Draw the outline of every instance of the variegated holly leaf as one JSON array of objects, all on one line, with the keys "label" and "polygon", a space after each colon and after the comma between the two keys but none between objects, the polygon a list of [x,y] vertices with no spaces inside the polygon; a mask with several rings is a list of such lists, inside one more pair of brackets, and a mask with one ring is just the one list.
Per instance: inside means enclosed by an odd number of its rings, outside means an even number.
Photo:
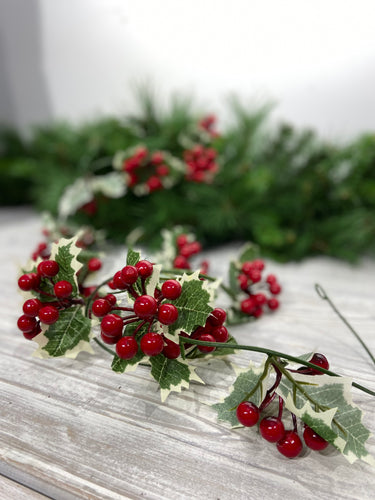
[{"label": "variegated holly leaf", "polygon": [[365,444],[370,436],[370,431],[361,423],[362,417],[362,411],[352,402],[351,391],[351,379],[344,377],[333,377],[326,375],[317,376],[301,375],[296,372],[293,376],[294,382],[284,376],[276,391],[284,400],[286,408],[302,420],[323,438],[337,448],[351,464],[359,458],[375,467],[375,461],[365,448]]},{"label": "variegated holly leaf", "polygon": [[139,261],[140,259],[140,253],[130,248],[128,251],[127,255],[126,264],[127,265],[135,266]]},{"label": "variegated holly leaf", "polygon": [[[145,290],[146,294],[153,296],[156,287],[159,283],[160,274],[161,270],[161,265],[155,264],[153,267],[152,275],[145,280]],[[126,265],[135,266],[140,260],[140,253],[129,248],[127,255]],[[133,287],[138,294],[142,295],[144,292],[142,284],[141,278],[137,278],[139,279],[133,284]],[[129,300],[133,300],[133,296],[129,296]]]},{"label": "variegated holly leaf", "polygon": [[83,315],[81,306],[76,306],[60,311],[59,318],[56,323],[49,326],[45,326],[40,334],[32,339],[37,342],[39,347],[33,354],[34,356],[44,358],[64,356],[70,358],[74,358],[82,351],[93,353],[90,343],[91,320]]},{"label": "variegated holly leaf", "polygon": [[139,349],[136,355],[132,358],[128,360],[124,360],[115,355],[113,359],[111,367],[113,371],[121,373],[134,371],[141,362],[148,360],[147,356],[145,356],[143,352]]},{"label": "variegated holly leaf", "polygon": [[230,423],[232,427],[240,426],[236,414],[236,410],[239,404],[243,401],[250,401],[259,406],[265,396],[267,389],[269,374],[269,367],[263,362],[260,366],[256,366],[251,361],[249,369],[240,370],[236,370],[238,376],[233,385],[230,389],[230,393],[222,402],[214,404],[213,407],[217,412],[219,420],[226,421]]},{"label": "variegated holly leaf", "polygon": [[258,246],[254,244],[249,242],[244,245],[241,249],[239,256],[237,260],[240,264],[242,264],[247,261],[252,261],[258,258],[259,258],[260,252],[259,248]]},{"label": "variegated holly leaf", "polygon": [[208,282],[199,279],[199,270],[189,275],[185,273],[179,281],[182,287],[181,294],[173,303],[178,310],[179,315],[177,321],[165,329],[165,333],[172,339],[176,340],[176,334],[183,331],[189,334],[198,326],[204,326],[208,316],[213,309],[210,305],[213,298],[213,289]]},{"label": "variegated holly leaf", "polygon": [[53,243],[51,247],[51,259],[56,261],[59,265],[59,272],[54,278],[54,282],[62,280],[68,281],[72,284],[73,288],[72,296],[76,296],[78,293],[78,286],[77,273],[82,268],[83,264],[79,262],[78,257],[81,252],[80,248],[75,245],[80,235],[76,235],[75,237],[68,239],[61,238],[57,243]]},{"label": "variegated holly leaf", "polygon": [[193,366],[189,366],[185,360],[169,359],[162,354],[148,358],[151,365],[151,375],[158,383],[160,387],[162,403],[164,402],[172,391],[177,392],[181,392],[182,388],[188,388],[191,381],[203,382],[195,372],[195,368]]}]

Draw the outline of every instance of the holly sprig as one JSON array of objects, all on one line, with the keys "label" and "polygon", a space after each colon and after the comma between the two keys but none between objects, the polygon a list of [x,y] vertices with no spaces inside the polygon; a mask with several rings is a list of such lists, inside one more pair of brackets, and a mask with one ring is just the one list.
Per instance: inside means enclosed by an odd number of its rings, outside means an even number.
[{"label": "holly sprig", "polygon": [[[320,450],[330,442],[351,462],[359,458],[373,465],[374,461],[364,447],[370,434],[361,422],[362,412],[353,405],[350,394],[351,385],[373,396],[375,392],[329,370],[328,361],[324,355],[317,353],[298,357],[258,346],[238,345],[225,326],[232,317],[216,304],[220,287],[233,301],[231,308],[262,293],[255,289],[262,281],[263,262],[259,257],[257,248],[248,244],[229,265],[229,285],[196,270],[176,268],[167,269],[151,260],[142,259],[139,252],[129,249],[125,261],[125,266],[97,285],[87,286],[86,280],[95,276],[102,263],[83,243],[79,235],[69,239],[63,238],[51,245],[40,248],[19,279],[18,284],[24,295],[23,315],[18,319],[18,326],[26,338],[37,342],[38,348],[35,355],[45,358],[64,356],[74,358],[82,351],[93,353],[92,341],[112,355],[112,369],[119,373],[135,370],[140,364],[149,366],[151,375],[159,386],[163,402],[172,391],[178,392],[189,387],[192,381],[201,382],[194,360],[230,354],[238,350],[245,350],[264,353],[267,357],[261,366],[251,364],[249,369],[239,373],[227,398],[214,406],[219,418],[235,426],[242,424],[249,427],[258,424],[263,439],[277,443],[277,449],[288,458],[299,456],[303,446],[297,422],[304,422],[303,438],[307,446]],[[175,242],[179,250],[192,243],[183,232],[176,235]],[[285,410],[290,413],[293,428],[285,429]],[[279,400],[277,415],[267,415],[275,400]],[[253,320],[260,316],[247,314],[241,306],[242,319]],[[281,288],[274,278],[263,281],[270,288],[276,284]],[[291,363],[298,364],[298,368],[291,367]],[[245,293],[246,299],[237,299]]]}]

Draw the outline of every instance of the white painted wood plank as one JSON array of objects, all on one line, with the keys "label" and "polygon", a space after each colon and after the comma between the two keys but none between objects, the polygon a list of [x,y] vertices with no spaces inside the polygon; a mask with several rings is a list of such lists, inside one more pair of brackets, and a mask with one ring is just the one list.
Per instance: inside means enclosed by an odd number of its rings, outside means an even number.
[{"label": "white painted wood plank", "polygon": [[42,500],[48,498],[36,492],[1,475],[0,476],[0,499],[15,500]]},{"label": "white painted wood plank", "polygon": [[[21,302],[16,290],[16,261],[22,264],[38,240],[39,219],[36,215],[20,210],[1,210],[0,215],[2,242],[0,250],[0,273],[2,277],[0,353],[0,472],[55,498],[87,498],[212,499],[305,498],[372,499],[375,486],[375,472],[365,464],[357,463],[351,466],[333,450],[323,453],[305,452],[304,457],[290,461],[279,455],[272,445],[261,440],[256,431],[244,429],[232,431],[216,421],[215,414],[208,405],[222,397],[233,380],[233,374],[224,362],[216,360],[198,370],[207,385],[193,384],[190,390],[178,395],[173,394],[162,404],[155,384],[144,367],[139,367],[136,372],[125,375],[113,373],[110,368],[110,356],[95,346],[96,357],[83,353],[76,361],[65,359],[41,360],[30,357],[35,344],[25,341],[15,326]],[[280,264],[268,263],[268,269],[278,275],[283,286],[282,307],[275,315],[269,315],[252,324],[234,328],[233,333],[241,343],[261,345],[298,355],[315,349],[326,354],[334,371],[353,377],[361,383],[375,390],[375,371],[362,348],[312,288],[318,280],[375,352],[375,298],[373,289],[375,262],[366,260],[356,267],[330,259],[318,258],[301,263]],[[365,411],[364,422],[374,432],[374,398],[354,390],[354,401]],[[236,247],[232,246],[209,252],[213,273],[221,274]],[[241,352],[233,358],[237,364],[245,366],[249,359],[262,359],[260,354]],[[375,455],[375,439],[371,437],[368,448]],[[123,260],[123,251],[116,257]]]}]

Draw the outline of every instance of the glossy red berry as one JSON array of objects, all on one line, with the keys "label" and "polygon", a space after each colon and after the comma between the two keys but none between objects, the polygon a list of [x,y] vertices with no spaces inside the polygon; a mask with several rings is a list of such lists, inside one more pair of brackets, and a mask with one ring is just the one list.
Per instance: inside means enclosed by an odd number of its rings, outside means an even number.
[{"label": "glossy red berry", "polygon": [[281,440],[284,436],[285,432],[284,424],[279,418],[270,416],[271,417],[266,417],[262,419],[260,423],[259,428],[261,434],[264,439],[270,442],[277,442]]},{"label": "glossy red berry", "polygon": [[179,269],[190,269],[190,265],[186,257],[185,257],[181,255],[177,255],[174,260],[173,265],[174,268]]},{"label": "glossy red berry", "polygon": [[182,287],[180,283],[176,280],[167,280],[162,284],[161,291],[164,297],[169,300],[175,300],[180,297],[182,291]]},{"label": "glossy red berry", "polygon": [[260,414],[259,408],[253,403],[249,401],[245,401],[240,403],[236,411],[237,418],[239,422],[243,425],[247,427],[251,427],[257,424]]},{"label": "glossy red berry", "polygon": [[132,359],[137,354],[138,350],[138,344],[134,337],[130,336],[123,336],[116,344],[116,352],[119,357],[124,360]]},{"label": "glossy red berry", "polygon": [[104,297],[111,305],[112,306],[116,305],[117,301],[116,296],[112,294],[108,294]]},{"label": "glossy red berry", "polygon": [[168,339],[164,339],[165,345],[162,352],[166,358],[171,359],[175,359],[179,357],[181,353],[180,346],[176,343]]},{"label": "glossy red berry", "polygon": [[256,293],[258,294],[254,294],[253,297],[258,306],[263,306],[265,303],[266,305],[267,300],[266,296],[262,293]]},{"label": "glossy red berry", "polygon": [[146,319],[150,318],[156,314],[158,306],[155,298],[149,295],[143,295],[138,297],[137,297],[134,303],[134,313],[140,318]]},{"label": "glossy red berry", "polygon": [[222,326],[226,319],[226,313],[224,309],[220,308],[215,308],[210,314],[207,319],[207,323],[208,323],[212,326],[216,327],[218,326]]},{"label": "glossy red berry", "polygon": [[71,283],[65,280],[62,280],[57,282],[54,286],[54,292],[57,298],[67,298],[71,296],[73,289],[73,287]]},{"label": "glossy red berry", "polygon": [[271,274],[266,277],[266,281],[268,284],[272,284],[277,282],[277,279],[275,275]]},{"label": "glossy red berry", "polygon": [[246,314],[251,315],[256,307],[257,307],[257,305],[255,301],[252,297],[248,297],[242,301],[240,307],[241,307],[241,311]]},{"label": "glossy red berry", "polygon": [[32,317],[36,317],[38,314],[39,310],[42,306],[43,305],[41,301],[40,300],[35,298],[36,299],[30,299],[25,301],[23,305],[23,311],[25,315]]},{"label": "glossy red berry", "polygon": [[125,289],[128,285],[125,281],[122,276],[122,271],[117,271],[114,276],[112,281],[115,288],[117,288],[121,290]]},{"label": "glossy red berry", "polygon": [[164,343],[163,339],[161,335],[155,332],[147,332],[142,338],[140,343],[140,347],[143,353],[148,356],[155,356],[161,353],[164,347]]},{"label": "glossy red berry", "polygon": [[23,332],[27,332],[28,333],[33,331],[37,323],[35,318],[33,317],[28,316],[24,314],[18,318],[17,325],[19,329]]},{"label": "glossy red berry", "polygon": [[[327,359],[323,354],[319,353],[315,353],[311,359],[310,358],[310,363],[311,363],[320,367],[327,370],[329,369],[329,363]],[[310,373],[314,375],[321,375],[324,373],[317,371],[319,370],[310,369]]]},{"label": "glossy red berry", "polygon": [[119,334],[113,337],[114,336],[109,336],[102,332],[101,330],[101,338],[104,343],[112,345],[116,344],[122,337],[122,332],[119,332]]},{"label": "glossy red berry", "polygon": [[242,290],[246,291],[249,285],[248,278],[245,274],[241,274],[239,275],[238,276],[238,282],[241,289]]},{"label": "glossy red berry", "polygon": [[255,269],[259,269],[257,270],[262,271],[264,269],[265,265],[263,260],[259,259],[255,259],[252,263]]},{"label": "glossy red berry", "polygon": [[53,306],[49,305],[42,307],[39,311],[38,315],[41,322],[48,325],[55,324],[59,317],[59,312],[57,308]]},{"label": "glossy red berry", "polygon": [[180,234],[176,239],[176,243],[179,248],[181,248],[188,243],[188,236],[185,234]]},{"label": "glossy red berry", "polygon": [[296,432],[292,430],[286,431],[284,436],[277,444],[277,448],[279,452],[283,455],[288,458],[294,458],[298,456],[301,452],[303,448],[302,442],[299,436]]},{"label": "glossy red berry", "polygon": [[105,335],[115,337],[121,334],[123,326],[123,320],[119,315],[115,314],[112,313],[105,316],[103,318],[101,322],[101,330]]},{"label": "glossy red berry", "polygon": [[212,329],[210,333],[214,338],[216,342],[220,342],[224,343],[228,341],[229,335],[227,328],[225,326],[221,325],[222,326],[215,327]]},{"label": "glossy red berry", "polygon": [[270,284],[269,291],[274,295],[278,295],[281,291],[281,287],[277,282],[273,282],[275,283]]},{"label": "glossy red berry", "polygon": [[279,301],[275,298],[270,298],[269,300],[268,298],[267,304],[270,310],[274,310],[278,309],[279,305]]},{"label": "glossy red berry", "polygon": [[257,307],[253,310],[252,314],[255,318],[259,318],[263,313],[263,309],[261,307]]},{"label": "glossy red berry", "polygon": [[254,268],[253,263],[250,261],[246,261],[242,264],[241,271],[246,275],[248,275]]},{"label": "glossy red berry", "polygon": [[172,304],[166,303],[160,305],[158,311],[158,320],[161,324],[165,325],[169,325],[174,323],[178,318],[178,309]]},{"label": "glossy red berry", "polygon": [[311,449],[317,451],[321,451],[325,449],[328,445],[329,443],[319,435],[311,428],[309,426],[305,426],[303,437],[306,445]]},{"label": "glossy red berry", "polygon": [[145,279],[152,275],[153,271],[153,264],[150,262],[146,260],[141,260],[135,266],[140,276],[144,279]]},{"label": "glossy red berry", "polygon": [[148,187],[150,192],[152,192],[160,189],[164,186],[158,176],[151,176],[146,182],[147,187]]},{"label": "glossy red berry", "polygon": [[127,265],[121,271],[121,276],[122,280],[125,284],[130,285],[134,284],[137,280],[139,276],[137,268],[135,266]]},{"label": "glossy red berry", "polygon": [[57,275],[59,271],[59,265],[56,261],[52,260],[47,260],[40,262],[37,268],[38,273],[40,276],[47,277],[53,277]]},{"label": "glossy red berry", "polygon": [[248,274],[249,278],[253,283],[257,283],[257,282],[261,281],[261,272],[257,269],[253,268]]},{"label": "glossy red berry", "polygon": [[18,285],[20,289],[24,291],[28,291],[32,290],[35,286],[35,281],[34,276],[31,273],[27,274],[22,274],[18,280]]},{"label": "glossy red berry", "polygon": [[112,307],[108,300],[106,299],[101,298],[95,300],[92,305],[92,311],[94,315],[98,317],[102,317],[109,313],[110,312]]},{"label": "glossy red berry", "polygon": [[37,323],[32,331],[28,332],[23,332],[23,336],[28,340],[31,340],[41,332],[41,327],[39,323]]},{"label": "glossy red berry", "polygon": [[94,272],[100,270],[102,266],[102,261],[98,258],[92,257],[94,258],[89,259],[88,263],[88,267],[89,271]]},{"label": "glossy red berry", "polygon": [[[207,342],[215,342],[215,338],[211,334],[207,333],[203,333],[198,337],[198,341],[199,340]],[[211,352],[215,350],[215,348],[214,346],[210,346],[198,345],[198,350],[200,350],[202,352],[207,353]]]}]

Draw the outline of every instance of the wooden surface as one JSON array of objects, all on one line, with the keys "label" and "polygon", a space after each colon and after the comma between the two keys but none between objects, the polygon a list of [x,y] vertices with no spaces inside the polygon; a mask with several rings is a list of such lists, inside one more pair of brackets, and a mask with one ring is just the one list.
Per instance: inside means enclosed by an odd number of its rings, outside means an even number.
[{"label": "wooden surface", "polygon": [[[262,440],[255,429],[230,430],[225,424],[218,423],[214,412],[208,404],[220,400],[233,380],[233,372],[224,361],[213,361],[198,370],[206,385],[193,384],[190,390],[171,395],[163,405],[156,387],[144,366],[127,375],[112,373],[110,356],[95,346],[96,356],[81,354],[76,361],[65,359],[42,360],[31,357],[35,344],[25,340],[15,325],[21,309],[21,299],[16,290],[17,266],[23,264],[40,238],[40,221],[38,216],[25,209],[1,209],[0,214],[1,246],[0,270],[1,274],[0,397],[0,499],[40,498],[44,495],[60,499],[220,499],[334,499],[375,499],[375,471],[369,466],[359,462],[351,465],[331,448],[322,453],[304,451],[303,457],[291,461],[278,454],[273,445]],[[318,281],[375,352],[375,297],[374,290],[375,262],[365,260],[357,267],[325,258],[315,258],[301,263],[279,264],[268,262],[266,269],[277,274],[283,287],[282,308],[276,314],[268,315],[255,323],[230,330],[240,342],[276,349],[296,355],[315,350],[326,354],[334,371],[352,377],[360,383],[375,390],[375,371],[362,348],[326,304],[316,294],[313,285]],[[364,411],[364,424],[374,432],[375,398],[354,389],[354,400]],[[228,259],[236,250],[236,245],[209,252],[212,274],[221,274]],[[230,359],[245,367],[250,359],[261,360],[261,355],[243,352]],[[375,439],[370,437],[368,450],[375,456]],[[117,256],[120,267],[125,252],[119,250]]]}]

